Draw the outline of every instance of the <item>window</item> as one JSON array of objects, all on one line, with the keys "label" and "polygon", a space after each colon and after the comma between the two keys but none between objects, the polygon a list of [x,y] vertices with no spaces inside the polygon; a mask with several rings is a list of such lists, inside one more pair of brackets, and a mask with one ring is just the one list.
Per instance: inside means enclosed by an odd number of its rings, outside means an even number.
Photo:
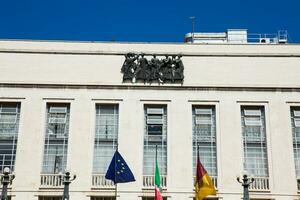
[{"label": "window", "polygon": [[[142,200],[155,200],[155,197],[142,197]],[[163,197],[163,200],[167,200],[167,197]]]},{"label": "window", "polygon": [[210,176],[215,177],[217,176],[217,165],[216,142],[216,127],[215,106],[192,106],[193,120],[193,172],[195,177],[196,175],[197,148],[199,147],[199,154],[201,162],[204,166]]},{"label": "window", "polygon": [[91,197],[91,200],[116,200],[116,197],[106,197],[102,196],[104,197]]},{"label": "window", "polygon": [[[7,200],[12,200],[12,196],[7,196]],[[14,196],[14,195],[13,194],[13,196]]]},{"label": "window", "polygon": [[[220,198],[212,197],[206,197],[208,198],[204,198],[204,200],[218,200]],[[193,200],[196,200],[196,198],[193,198]]]},{"label": "window", "polygon": [[144,161],[143,159],[144,165],[144,175],[154,175],[155,165],[156,145],[157,147],[157,157],[161,175],[167,175],[167,111],[166,106],[156,105],[146,105],[144,108],[145,118],[144,149]]},{"label": "window", "polygon": [[293,143],[294,157],[295,163],[295,167],[297,179],[300,179],[300,122],[300,107],[291,107],[291,119],[292,129]]},{"label": "window", "polygon": [[267,150],[266,139],[265,120],[265,116],[264,107],[250,106],[241,106],[241,121],[244,151],[244,168],[248,174],[254,175],[256,177],[268,177],[268,171]]},{"label": "window", "polygon": [[57,103],[53,104],[47,104],[46,128],[45,140],[44,147],[44,155],[42,169],[42,173],[50,173],[56,174],[65,170],[67,161],[68,138],[69,132],[69,124],[70,108],[69,104],[60,104]]},{"label": "window", "polygon": [[118,109],[118,105],[108,105],[102,104],[104,105],[96,105],[96,124],[95,131],[94,150],[93,169],[93,173],[101,174],[105,174],[115,151],[118,143],[118,116],[119,118]]},{"label": "window", "polygon": [[17,145],[18,133],[19,126],[20,112],[20,104],[18,103],[0,103],[0,167],[1,173],[5,167],[8,167],[12,170],[14,170],[14,166],[15,162]]},{"label": "window", "polygon": [[39,196],[39,200],[62,200],[62,197],[58,196]]}]

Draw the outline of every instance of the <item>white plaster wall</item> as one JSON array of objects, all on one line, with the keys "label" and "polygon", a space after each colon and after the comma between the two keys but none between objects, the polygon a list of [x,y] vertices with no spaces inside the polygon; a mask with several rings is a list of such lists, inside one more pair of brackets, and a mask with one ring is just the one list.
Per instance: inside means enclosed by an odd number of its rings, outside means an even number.
[{"label": "white plaster wall", "polygon": [[[183,86],[213,86],[252,87],[300,87],[297,77],[300,71],[300,45],[199,45],[149,44],[88,43],[44,42],[14,42],[0,41],[0,69],[1,73],[0,78],[0,83],[55,84],[106,85],[123,85],[122,80],[121,67],[125,59],[124,54],[128,52],[143,52],[147,54],[157,53],[182,54],[182,58],[185,68],[185,80]],[[133,85],[129,83],[126,85]]]},{"label": "white plaster wall", "polygon": [[[300,92],[262,91],[233,91],[229,87],[250,87],[255,89],[267,87],[285,87],[298,88],[300,83],[297,78],[300,71],[300,57],[281,57],[289,55],[300,55],[300,48],[296,45],[188,45],[156,44],[113,44],[45,42],[14,42],[0,41],[0,101],[10,101],[21,102],[21,116],[15,173],[16,177],[12,186],[13,200],[36,199],[40,195],[61,194],[62,190],[39,190],[45,128],[46,102],[69,102],[71,110],[68,155],[68,168],[78,177],[71,185],[71,200],[87,200],[92,195],[113,194],[114,191],[105,193],[91,189],[91,183],[96,103],[119,103],[119,149],[135,175],[136,182],[118,185],[119,200],[141,199],[142,192],[144,113],[142,105],[152,103],[168,105],[168,187],[164,194],[172,200],[192,199],[193,193],[192,146],[192,105],[216,105],[218,174],[218,196],[224,200],[241,200],[242,188],[236,181],[236,175],[240,175],[243,170],[242,158],[243,154],[240,119],[240,105],[258,105],[266,107],[268,152],[270,175],[270,192],[251,193],[252,197],[278,200],[297,199],[298,195],[294,165],[292,139],[289,110],[291,105],[300,105]],[[130,51],[152,53],[182,53],[187,55],[183,57],[185,68],[185,80],[183,86],[177,84],[175,88],[125,88],[117,87],[123,84],[120,69],[124,59],[124,55],[48,54],[52,52],[116,53],[126,53]],[[109,85],[116,86],[114,89],[88,89],[84,88],[70,89],[63,88],[64,84],[92,85]],[[40,84],[63,84],[57,88],[39,88]],[[22,51],[35,51],[35,53],[10,53],[15,50]],[[185,86],[196,86],[194,90],[181,90]],[[202,90],[204,86],[213,86],[218,89]],[[269,57],[257,57],[241,56],[260,54]],[[21,84],[13,87],[8,87],[7,83]],[[25,89],[22,84],[36,84]],[[198,56],[201,54],[211,54],[208,56]],[[124,85],[139,85],[128,83]],[[270,57],[272,55],[280,57]]]},{"label": "white plaster wall", "polygon": [[[14,199],[23,199],[23,195],[30,193],[33,200],[35,195],[44,194],[53,194],[53,191],[39,190],[39,182],[42,160],[44,133],[46,102],[71,102],[70,134],[68,156],[68,168],[79,177],[71,185],[71,195],[74,200],[88,199],[89,195],[100,195],[104,193],[91,191],[91,185],[95,108],[95,103],[116,103],[120,105],[119,144],[120,151],[130,166],[138,181],[126,184],[119,184],[119,199],[127,199],[133,195],[132,199],[140,199],[142,187],[143,125],[143,105],[152,102],[167,104],[169,117],[168,142],[168,188],[165,194],[175,200],[188,199],[193,195],[192,168],[192,144],[191,105],[208,104],[216,105],[217,116],[218,164],[219,185],[218,190],[219,196],[225,199],[241,199],[242,187],[236,181],[236,175],[242,174],[242,149],[240,119],[240,105],[262,105],[266,107],[266,116],[268,120],[267,129],[271,185],[270,193],[256,193],[252,195],[259,197],[282,199],[294,198],[297,194],[296,181],[294,166],[288,102],[299,102],[300,94],[294,93],[210,91],[188,91],[116,90],[56,89],[38,89],[0,88],[1,101],[20,101],[12,99],[2,99],[11,96],[23,98],[21,102],[21,122],[15,173],[16,177],[13,183],[13,189]],[[60,98],[63,100],[50,100],[53,98]]]}]

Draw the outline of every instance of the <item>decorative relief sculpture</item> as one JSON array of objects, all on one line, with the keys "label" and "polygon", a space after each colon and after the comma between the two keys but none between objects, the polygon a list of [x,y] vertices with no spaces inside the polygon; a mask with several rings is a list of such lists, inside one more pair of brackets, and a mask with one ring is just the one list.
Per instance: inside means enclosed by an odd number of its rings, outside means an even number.
[{"label": "decorative relief sculpture", "polygon": [[125,60],[121,69],[121,71],[123,74],[123,82],[139,82],[150,83],[155,82],[164,83],[168,82],[173,83],[182,83],[184,78],[184,73],[183,75],[184,67],[183,63],[181,59],[181,55],[165,55],[165,58],[160,59],[154,54],[150,60],[145,58],[145,54],[141,53],[142,54],[127,53],[125,56]]}]

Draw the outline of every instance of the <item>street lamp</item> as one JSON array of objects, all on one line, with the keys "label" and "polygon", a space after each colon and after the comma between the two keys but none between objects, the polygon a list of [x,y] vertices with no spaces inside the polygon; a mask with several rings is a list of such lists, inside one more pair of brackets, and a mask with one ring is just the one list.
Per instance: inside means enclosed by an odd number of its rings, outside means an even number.
[{"label": "street lamp", "polygon": [[69,200],[69,186],[72,181],[76,179],[76,175],[73,175],[73,177],[71,180],[70,172],[68,171],[66,171],[65,174],[60,176],[61,180],[62,178],[62,183],[64,184],[63,199],[64,200]]},{"label": "street lamp", "polygon": [[243,176],[242,180],[240,180],[240,177],[237,177],[237,181],[242,184],[243,188],[243,200],[250,200],[249,195],[249,189],[250,183],[251,185],[254,181],[254,178],[248,178],[248,175],[245,173]]},{"label": "street lamp", "polygon": [[8,200],[7,193],[8,185],[12,183],[12,181],[15,177],[15,175],[14,174],[10,174],[10,169],[7,167],[5,167],[3,171],[3,175],[1,176],[2,190],[1,196],[1,200]]}]

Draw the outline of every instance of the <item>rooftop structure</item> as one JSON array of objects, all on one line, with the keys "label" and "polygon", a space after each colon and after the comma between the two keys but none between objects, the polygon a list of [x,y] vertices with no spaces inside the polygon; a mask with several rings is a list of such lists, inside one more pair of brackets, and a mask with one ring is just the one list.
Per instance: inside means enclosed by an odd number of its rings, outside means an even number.
[{"label": "rooftop structure", "polygon": [[186,33],[184,41],[187,43],[213,44],[222,44],[226,43],[233,44],[284,44],[288,43],[288,39],[287,32],[286,30],[281,30],[277,32],[279,33],[273,34],[266,34],[252,33],[248,33],[247,29],[229,29],[225,32],[198,32]]}]

